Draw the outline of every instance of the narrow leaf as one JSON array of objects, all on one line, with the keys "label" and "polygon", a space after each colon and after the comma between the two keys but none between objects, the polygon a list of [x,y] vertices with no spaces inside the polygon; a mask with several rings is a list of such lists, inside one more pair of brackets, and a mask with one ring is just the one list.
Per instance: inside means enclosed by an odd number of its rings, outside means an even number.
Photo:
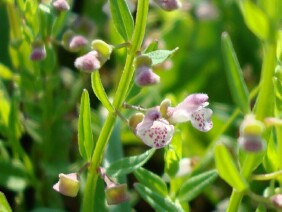
[{"label": "narrow leaf", "polygon": [[151,42],[144,51],[144,53],[147,53],[157,50],[158,46],[158,40],[155,40]]},{"label": "narrow leaf", "polygon": [[230,154],[224,145],[217,145],[215,149],[215,164],[221,178],[225,180],[230,186],[234,188],[238,191],[243,191],[247,189],[248,185],[245,180],[240,174],[237,168],[234,163],[232,158]]},{"label": "narrow leaf", "polygon": [[78,129],[78,138],[79,150],[80,154],[84,159],[89,160],[91,159],[91,155],[93,150],[94,144],[91,126],[91,115],[89,97],[88,90],[84,89],[82,94],[81,101],[79,118]]},{"label": "narrow leaf", "polygon": [[250,111],[249,104],[249,100],[248,98],[249,94],[246,85],[244,81],[242,72],[231,41],[229,36],[226,32],[222,34],[222,45],[223,55],[226,67],[225,69],[231,93],[234,101],[244,114],[248,113]]},{"label": "narrow leaf", "polygon": [[134,171],[139,168],[149,160],[154,153],[155,151],[155,149],[151,149],[147,151],[140,155],[128,157],[124,158],[113,163],[106,169],[106,173],[112,177],[116,177],[120,175],[125,175],[130,173]]},{"label": "narrow leaf", "polygon": [[178,171],[179,169],[179,162],[180,158],[175,149],[173,148],[169,148],[165,150],[165,154],[164,158],[165,162],[165,173],[167,173],[170,177],[174,177]]},{"label": "narrow leaf", "polygon": [[152,65],[156,65],[161,63],[164,62],[164,61],[178,50],[178,47],[172,50],[158,50],[146,53],[147,54],[143,54],[149,56],[152,60]]},{"label": "narrow leaf", "polygon": [[190,201],[200,194],[207,186],[213,183],[216,179],[218,175],[216,170],[211,170],[193,177],[189,178],[181,187],[178,194],[178,197],[180,201]]},{"label": "narrow leaf", "polygon": [[111,13],[115,27],[118,32],[123,38],[125,41],[129,41],[131,38],[133,33],[134,27],[134,23],[132,15],[125,0],[110,0],[110,7]]},{"label": "narrow leaf", "polygon": [[263,11],[258,7],[257,8],[256,4],[249,0],[242,0],[240,1],[240,5],[246,24],[251,31],[258,37],[263,40],[265,40],[268,38],[269,34],[269,21],[267,17]]},{"label": "narrow leaf", "polygon": [[0,192],[0,211],[3,212],[12,212],[12,210],[4,194],[5,193]]},{"label": "narrow leaf", "polygon": [[168,196],[168,192],[166,184],[161,177],[141,167],[135,171],[134,174],[138,181],[145,186],[164,197]]},{"label": "narrow leaf", "polygon": [[165,198],[151,190],[151,189],[141,184],[137,183],[133,185],[137,191],[145,201],[151,205],[156,211],[177,211],[179,212],[184,210],[178,206],[170,200],[166,198]]},{"label": "narrow leaf", "polygon": [[96,71],[91,74],[91,80],[92,88],[94,92],[97,97],[101,102],[106,109],[110,112],[114,112],[115,110],[108,98],[101,81],[100,75],[98,71]]}]

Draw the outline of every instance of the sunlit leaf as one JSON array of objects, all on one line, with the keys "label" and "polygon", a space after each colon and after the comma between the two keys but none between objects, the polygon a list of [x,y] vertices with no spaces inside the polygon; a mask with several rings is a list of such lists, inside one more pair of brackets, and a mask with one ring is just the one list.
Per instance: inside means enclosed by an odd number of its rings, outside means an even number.
[{"label": "sunlit leaf", "polygon": [[165,171],[170,177],[174,177],[176,174],[179,168],[179,163],[180,157],[177,153],[175,149],[171,148],[167,148],[165,151],[165,157],[164,155],[165,163]]},{"label": "sunlit leaf", "polygon": [[158,46],[158,40],[155,40],[151,42],[144,51],[144,53],[147,53],[157,50]]},{"label": "sunlit leaf", "polygon": [[229,36],[226,32],[222,34],[222,47],[224,59],[226,67],[225,69],[231,93],[234,101],[241,110],[242,112],[246,114],[250,111],[249,104],[249,100],[248,98],[249,94],[245,83],[243,78],[243,74],[241,69],[235,52],[231,41]]},{"label": "sunlit leaf", "polygon": [[177,211],[179,212],[184,210],[178,206],[170,200],[156,193],[149,188],[141,184],[137,183],[133,185],[135,186],[134,187],[146,202],[147,202],[157,211]]},{"label": "sunlit leaf", "polygon": [[210,170],[212,171],[205,172],[196,176],[194,176],[188,179],[181,187],[177,196],[180,200],[181,201],[190,201],[200,194],[207,186],[213,183],[216,179],[218,175],[216,170]]},{"label": "sunlit leaf", "polygon": [[92,88],[94,92],[97,97],[101,102],[106,109],[110,112],[114,112],[115,110],[108,98],[101,81],[100,75],[98,71],[96,71],[91,74],[91,82]]},{"label": "sunlit leaf", "polygon": [[134,27],[134,23],[133,18],[130,12],[126,2],[125,0],[110,0],[110,7],[111,13],[115,27],[120,35],[122,36],[125,41],[129,41],[131,38],[133,33]]},{"label": "sunlit leaf", "polygon": [[144,164],[151,158],[155,151],[153,148],[147,151],[142,154],[135,156],[127,157],[117,161],[113,163],[106,169],[106,173],[112,177],[115,177],[121,175],[125,175],[130,173],[134,171],[140,167]]},{"label": "sunlit leaf", "polygon": [[81,101],[79,118],[78,129],[78,138],[79,150],[80,154],[83,158],[87,160],[91,159],[92,152],[93,150],[94,144],[91,126],[91,117],[90,108],[89,95],[86,89],[84,89],[82,94]]},{"label": "sunlit leaf", "polygon": [[141,167],[135,171],[134,172],[135,177],[136,177],[139,182],[153,191],[165,197],[168,195],[167,187],[166,184],[162,178],[152,172],[149,171]]},{"label": "sunlit leaf", "polygon": [[152,65],[156,65],[159,64],[163,62],[167,59],[178,50],[178,47],[172,50],[158,50],[149,52],[143,55],[149,56],[152,60]]},{"label": "sunlit leaf", "polygon": [[12,210],[4,194],[5,193],[0,192],[0,211],[3,212],[12,212]]},{"label": "sunlit leaf", "polygon": [[215,149],[215,161],[216,167],[221,178],[225,180],[230,186],[234,188],[238,191],[243,191],[247,189],[248,185],[246,181],[240,174],[230,154],[224,145],[217,145]]},{"label": "sunlit leaf", "polygon": [[241,0],[240,3],[241,8],[246,24],[253,33],[258,37],[263,40],[266,40],[269,36],[269,21],[266,15],[265,14],[256,4],[249,0]]}]

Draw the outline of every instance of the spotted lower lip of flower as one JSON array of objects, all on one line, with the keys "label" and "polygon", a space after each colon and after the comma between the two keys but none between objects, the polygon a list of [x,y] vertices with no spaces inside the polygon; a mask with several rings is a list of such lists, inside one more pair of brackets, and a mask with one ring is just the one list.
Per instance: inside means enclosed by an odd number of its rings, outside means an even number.
[{"label": "spotted lower lip of flower", "polygon": [[[147,145],[154,148],[162,148],[168,145],[170,142],[174,133],[174,126],[170,124],[169,123],[168,121],[162,118],[156,118],[155,120],[149,119],[145,117],[143,121],[137,125],[136,130],[136,135]],[[151,117],[152,113],[150,111],[149,112],[146,116],[150,115]]]},{"label": "spotted lower lip of flower", "polygon": [[192,126],[200,131],[205,132],[210,131],[213,126],[213,124],[211,120],[212,110],[208,108],[203,108],[199,110],[192,113],[191,116],[191,120]]}]

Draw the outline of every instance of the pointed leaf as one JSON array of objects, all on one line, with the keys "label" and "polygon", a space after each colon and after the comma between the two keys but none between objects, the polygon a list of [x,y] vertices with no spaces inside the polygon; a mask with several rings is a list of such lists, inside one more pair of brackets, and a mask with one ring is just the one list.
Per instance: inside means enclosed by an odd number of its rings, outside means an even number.
[{"label": "pointed leaf", "polygon": [[158,40],[155,40],[151,42],[144,51],[144,53],[147,53],[157,50],[158,46]]},{"label": "pointed leaf", "polygon": [[177,196],[178,197],[180,201],[187,201],[189,202],[197,196],[209,185],[213,183],[216,179],[218,175],[216,170],[211,170],[193,177],[189,178],[181,187]]},{"label": "pointed leaf", "polygon": [[134,23],[132,15],[125,0],[110,0],[110,7],[111,13],[115,27],[119,34],[122,36],[125,41],[129,41],[131,38],[133,33],[134,27]]},{"label": "pointed leaf", "polygon": [[215,164],[221,178],[225,180],[230,186],[234,188],[238,191],[243,191],[247,189],[248,185],[246,181],[240,174],[235,164],[234,163],[232,158],[230,154],[224,145],[217,145],[215,149]]},{"label": "pointed leaf", "polygon": [[82,94],[81,101],[79,118],[78,129],[78,138],[79,150],[80,154],[84,159],[89,160],[91,159],[92,152],[93,150],[94,144],[91,126],[91,117],[90,106],[88,90],[84,89]]},{"label": "pointed leaf", "polygon": [[94,92],[97,97],[101,102],[103,105],[108,111],[113,113],[115,110],[108,98],[101,81],[100,75],[98,71],[96,71],[91,74],[91,80],[92,88]]},{"label": "pointed leaf", "polygon": [[166,198],[165,198],[151,190],[151,189],[141,184],[137,183],[133,185],[137,191],[142,197],[145,201],[149,203],[156,211],[177,211],[179,212],[184,210],[178,206],[170,200]]},{"label": "pointed leaf", "polygon": [[134,174],[138,181],[145,186],[164,197],[168,196],[168,192],[166,184],[161,177],[160,177],[152,172],[149,171],[141,167],[135,171]]},{"label": "pointed leaf", "polygon": [[245,21],[245,22],[249,29],[258,37],[263,40],[265,40],[268,38],[269,34],[269,21],[266,15],[256,4],[249,0],[242,0],[240,1],[240,5]]},{"label": "pointed leaf", "polygon": [[0,192],[0,211],[3,212],[12,212],[12,210],[4,194],[5,193]]},{"label": "pointed leaf", "polygon": [[249,94],[246,85],[244,81],[242,72],[231,41],[229,36],[226,32],[222,34],[222,45],[223,55],[225,63],[226,68],[225,68],[229,85],[230,89],[233,99],[242,112],[246,114],[250,111],[249,104],[249,100],[248,98]]},{"label": "pointed leaf", "polygon": [[156,65],[161,63],[164,62],[164,61],[178,50],[178,47],[172,50],[158,50],[154,51],[144,54],[145,55],[151,58],[152,60],[152,65]]},{"label": "pointed leaf", "polygon": [[149,160],[154,153],[155,151],[155,149],[151,149],[147,151],[140,155],[128,157],[124,158],[113,163],[106,169],[106,173],[112,177],[116,177],[120,175],[125,175],[130,173],[134,171],[139,168]]}]

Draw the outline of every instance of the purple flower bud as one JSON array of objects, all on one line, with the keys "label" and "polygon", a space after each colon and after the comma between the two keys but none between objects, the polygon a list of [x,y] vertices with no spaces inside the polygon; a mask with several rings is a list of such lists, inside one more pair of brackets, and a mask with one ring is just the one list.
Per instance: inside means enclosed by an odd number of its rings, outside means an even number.
[{"label": "purple flower bud", "polygon": [[55,0],[52,2],[52,6],[58,11],[66,11],[70,9],[70,7],[67,1],[65,0]]},{"label": "purple flower bud", "polygon": [[178,0],[154,0],[155,3],[164,10],[169,11],[175,10],[180,8],[182,5],[180,1]]},{"label": "purple flower bud", "polygon": [[240,148],[247,152],[251,152],[254,153],[263,151],[265,148],[265,142],[261,137],[257,136],[240,136],[238,140],[238,141]]},{"label": "purple flower bud", "polygon": [[156,84],[160,82],[160,77],[154,73],[150,67],[146,66],[141,66],[136,69],[135,83],[139,86],[141,87],[148,86]]},{"label": "purple flower bud", "polygon": [[54,185],[53,188],[56,191],[66,196],[73,197],[77,196],[77,194],[79,190],[80,183],[79,181],[79,177],[77,173],[71,173],[69,174],[59,174],[59,182]]},{"label": "purple flower bud", "polygon": [[88,53],[80,57],[79,57],[75,60],[75,64],[74,64],[76,68],[82,71],[88,72],[92,72],[101,68],[101,63],[99,59],[99,53],[98,55],[97,51],[92,51]]},{"label": "purple flower bud", "polygon": [[35,61],[40,61],[46,58],[46,50],[44,45],[37,44],[36,43],[33,47],[30,57],[30,60]]},{"label": "purple flower bud", "polygon": [[158,148],[162,148],[169,144],[171,140],[174,133],[174,126],[170,125],[168,121],[160,117],[160,112],[155,109],[151,109],[153,110],[148,111],[143,121],[137,125],[136,130],[136,135],[147,145],[151,147]]},{"label": "purple flower bud", "polygon": [[77,36],[74,36],[70,39],[69,44],[69,49],[72,51],[76,52],[80,50],[88,44],[88,40],[83,36],[79,35],[75,35]]}]

